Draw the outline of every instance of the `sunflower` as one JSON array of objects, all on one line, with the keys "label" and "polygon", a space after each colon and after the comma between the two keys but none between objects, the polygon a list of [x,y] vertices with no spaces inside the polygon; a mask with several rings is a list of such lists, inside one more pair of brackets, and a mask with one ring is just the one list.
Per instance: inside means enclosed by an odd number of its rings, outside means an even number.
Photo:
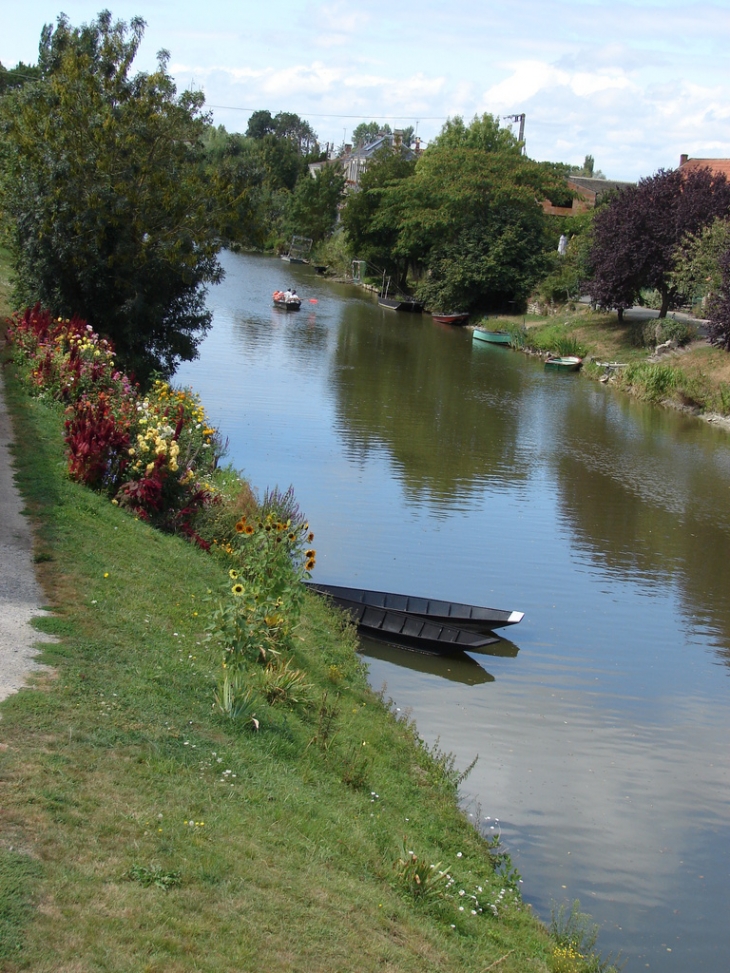
[{"label": "sunflower", "polygon": [[234,569],[230,569],[229,572],[229,577],[233,580],[237,580],[239,576],[239,575],[238,571]]},{"label": "sunflower", "polygon": [[253,526],[247,523],[244,529],[244,533],[249,536],[253,534],[255,530]]},{"label": "sunflower", "polygon": [[233,585],[231,589],[232,593],[237,596],[241,596],[244,592],[244,586],[240,583],[236,583],[238,584]]},{"label": "sunflower", "polygon": [[308,560],[307,560],[305,564],[305,570],[309,572],[310,571],[312,571],[315,566],[315,560],[316,559],[312,558]]},{"label": "sunflower", "polygon": [[312,532],[310,532],[307,537],[307,540],[310,544],[314,539],[314,533]]},{"label": "sunflower", "polygon": [[245,520],[241,520],[235,524],[235,528],[236,532],[240,533],[245,531],[247,526]]},{"label": "sunflower", "polygon": [[313,549],[309,549],[304,552],[305,558],[310,559],[314,559],[316,556],[316,551]]}]

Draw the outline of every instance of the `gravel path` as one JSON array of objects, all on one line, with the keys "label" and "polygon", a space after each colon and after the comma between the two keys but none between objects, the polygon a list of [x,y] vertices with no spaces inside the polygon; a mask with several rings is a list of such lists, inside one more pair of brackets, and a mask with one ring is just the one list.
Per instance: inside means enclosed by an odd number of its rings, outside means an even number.
[{"label": "gravel path", "polygon": [[21,514],[23,504],[13,478],[10,445],[12,441],[12,428],[5,404],[2,372],[0,368],[0,701],[25,685],[28,674],[43,668],[34,661],[35,653],[34,646],[39,640],[48,641],[48,636],[42,636],[28,624],[32,618],[41,614],[42,594],[34,574],[32,556],[32,536],[28,519]]}]

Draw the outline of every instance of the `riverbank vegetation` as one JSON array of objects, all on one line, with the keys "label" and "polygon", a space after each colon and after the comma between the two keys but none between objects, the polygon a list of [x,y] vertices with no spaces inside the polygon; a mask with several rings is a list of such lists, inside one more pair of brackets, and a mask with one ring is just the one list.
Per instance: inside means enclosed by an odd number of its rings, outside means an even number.
[{"label": "riverbank vegetation", "polygon": [[[725,351],[709,345],[700,330],[702,323],[688,318],[671,316],[665,319],[647,316],[628,317],[619,323],[615,314],[593,311],[588,306],[572,305],[561,309],[562,313],[495,316],[484,322],[490,327],[511,332],[513,347],[532,354],[578,355],[584,358],[583,372],[592,379],[606,382],[644,401],[711,418],[730,416],[730,359]],[[656,355],[656,347],[665,345],[660,355]]]},{"label": "riverbank vegetation", "polygon": [[[422,742],[413,723],[367,684],[351,627],[300,583],[314,565],[313,534],[290,492],[270,491],[260,504],[248,493],[226,521],[231,532],[213,555],[111,502],[106,483],[75,475],[64,370],[46,368],[43,345],[32,353],[16,321],[9,331],[16,366],[5,370],[17,441],[35,445],[14,451],[18,478],[36,527],[36,563],[53,613],[37,621],[39,631],[58,640],[43,647],[44,672],[3,706],[3,838],[0,850],[0,969],[132,970],[343,969],[357,955],[359,969],[440,970],[586,971],[608,968],[584,943],[584,927],[567,939],[557,926],[551,936],[522,902],[519,878],[493,830],[480,835],[481,808],[465,814],[457,803],[461,775],[448,755]],[[102,367],[107,385],[100,391],[81,370],[86,398],[105,396],[119,377]],[[156,435],[155,444],[170,463],[170,443]],[[79,360],[68,337],[67,362]],[[95,361],[96,335],[85,332]]]}]

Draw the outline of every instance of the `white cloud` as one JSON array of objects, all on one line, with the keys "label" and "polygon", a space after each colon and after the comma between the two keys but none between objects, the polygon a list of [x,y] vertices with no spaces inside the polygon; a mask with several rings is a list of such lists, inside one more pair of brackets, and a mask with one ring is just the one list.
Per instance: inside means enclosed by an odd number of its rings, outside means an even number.
[{"label": "white cloud", "polygon": [[633,84],[620,69],[605,69],[593,72],[583,71],[569,71],[543,61],[527,60],[509,64],[512,73],[509,77],[488,89],[483,96],[485,104],[505,108],[520,104],[542,92],[562,87],[570,90],[579,97],[585,97],[604,90],[633,88]]}]

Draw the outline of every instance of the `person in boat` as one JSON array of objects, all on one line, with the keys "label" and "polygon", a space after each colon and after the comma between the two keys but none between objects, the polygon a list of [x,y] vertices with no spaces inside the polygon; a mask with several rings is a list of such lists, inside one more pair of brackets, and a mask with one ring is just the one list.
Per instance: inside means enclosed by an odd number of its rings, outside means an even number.
[{"label": "person in boat", "polygon": [[287,302],[291,299],[292,296],[292,292],[288,289],[284,292],[283,296],[283,300]]},{"label": "person in boat", "polygon": [[291,300],[300,301],[300,299],[297,294],[296,289],[297,288],[293,287],[292,286],[290,294],[290,298]]}]

